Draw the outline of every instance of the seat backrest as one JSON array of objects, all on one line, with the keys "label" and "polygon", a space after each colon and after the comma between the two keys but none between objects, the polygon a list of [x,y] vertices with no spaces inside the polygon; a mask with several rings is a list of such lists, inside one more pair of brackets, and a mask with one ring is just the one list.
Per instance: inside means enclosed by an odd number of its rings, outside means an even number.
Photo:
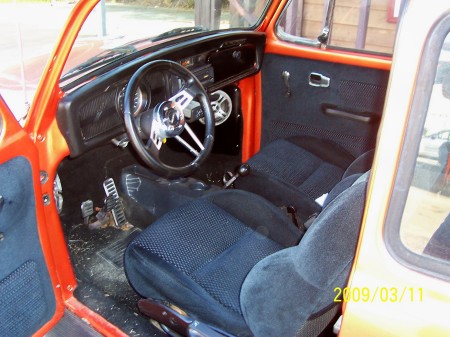
[{"label": "seat backrest", "polygon": [[[248,273],[241,290],[241,308],[246,322],[256,337],[318,335],[333,317],[333,309],[337,309],[334,300],[337,294],[334,288],[345,287],[354,257],[364,208],[367,183],[369,174],[365,173],[349,187],[335,197],[322,211],[297,246],[282,250],[263,259]],[[335,188],[341,188],[338,184]]]},{"label": "seat backrest", "polygon": [[355,174],[361,174],[371,169],[375,152],[375,151],[376,150],[372,149],[357,157],[350,165],[343,174],[342,179],[346,179],[345,178]]}]

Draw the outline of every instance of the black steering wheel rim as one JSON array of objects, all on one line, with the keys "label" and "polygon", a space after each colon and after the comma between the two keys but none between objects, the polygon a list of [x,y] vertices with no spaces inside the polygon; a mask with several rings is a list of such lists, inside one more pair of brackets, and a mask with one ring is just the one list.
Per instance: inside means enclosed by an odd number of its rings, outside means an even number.
[{"label": "black steering wheel rim", "polygon": [[[171,178],[187,176],[193,173],[207,157],[212,149],[214,138],[214,128],[215,124],[213,111],[210,104],[208,96],[204,88],[197,78],[187,69],[175,62],[166,60],[152,61],[140,67],[132,76],[127,86],[124,97],[124,120],[129,139],[141,159],[160,176]],[[150,73],[155,71],[166,72],[184,79],[185,86],[177,93],[180,93],[185,90],[199,102],[204,114],[205,126],[205,137],[202,143],[204,147],[198,153],[195,159],[186,165],[180,166],[173,166],[163,163],[159,158],[159,150],[153,141],[149,141],[145,145],[141,136],[142,130],[137,124],[132,112],[133,99],[134,93],[145,76]],[[147,115],[146,118],[150,120],[151,128],[153,128],[156,113],[153,108],[142,113],[151,114],[151,118]],[[186,123],[181,128],[190,128]],[[181,111],[182,118],[184,118],[183,112]]]}]

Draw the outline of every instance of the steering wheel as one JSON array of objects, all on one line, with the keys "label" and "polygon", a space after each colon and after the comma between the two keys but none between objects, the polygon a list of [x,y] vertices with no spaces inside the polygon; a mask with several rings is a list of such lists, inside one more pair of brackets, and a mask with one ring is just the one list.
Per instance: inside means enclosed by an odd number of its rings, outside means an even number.
[{"label": "steering wheel", "polygon": [[[124,120],[129,139],[142,160],[158,174],[169,178],[185,176],[192,174],[208,156],[213,146],[214,134],[214,114],[207,94],[203,86],[191,72],[179,64],[168,60],[159,60],[147,63],[138,69],[131,78],[127,86],[124,97]],[[178,92],[167,100],[160,102],[151,108],[141,113],[137,116],[132,116],[134,95],[144,77],[154,72],[159,72],[176,77],[182,85]],[[174,138],[195,157],[189,164],[182,166],[170,166],[162,162],[160,158],[160,149],[168,138]],[[186,121],[185,110],[194,99],[200,104],[202,113],[195,116],[191,115],[189,119],[191,123],[200,118],[204,119],[205,135],[203,142],[199,139]],[[186,133],[196,145],[194,146],[180,136]],[[167,76],[165,85],[170,87],[172,82],[170,80],[171,76]]]}]

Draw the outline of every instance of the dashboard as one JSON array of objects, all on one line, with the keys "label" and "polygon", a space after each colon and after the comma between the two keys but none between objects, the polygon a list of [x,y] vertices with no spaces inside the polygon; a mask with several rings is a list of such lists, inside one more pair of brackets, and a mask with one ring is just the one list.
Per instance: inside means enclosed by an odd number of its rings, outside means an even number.
[{"label": "dashboard", "polygon": [[[207,93],[211,94],[248,76],[254,75],[260,70],[265,44],[265,34],[243,31],[232,31],[197,37],[191,37],[157,46],[147,50],[145,55],[138,55],[136,58],[118,62],[90,73],[68,85],[61,87],[65,94],[59,104],[57,114],[58,125],[68,144],[71,157],[76,157],[92,148],[103,144],[125,133],[123,118],[124,95],[129,79],[140,66],[154,60],[169,60],[177,62],[191,71],[203,85]],[[141,80],[138,88],[134,94],[132,114],[136,115],[151,108],[156,104],[170,97],[179,90],[181,84],[176,79],[170,78],[163,73],[151,73]]]}]

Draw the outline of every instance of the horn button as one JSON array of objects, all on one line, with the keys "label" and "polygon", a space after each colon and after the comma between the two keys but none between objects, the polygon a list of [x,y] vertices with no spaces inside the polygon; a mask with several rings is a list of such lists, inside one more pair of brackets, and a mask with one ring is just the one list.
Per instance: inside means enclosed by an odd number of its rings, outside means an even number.
[{"label": "horn button", "polygon": [[173,101],[166,101],[161,103],[155,108],[156,118],[158,122],[159,126],[159,136],[162,138],[171,138],[179,135],[183,132],[185,123],[185,117],[183,112],[177,103]]}]

